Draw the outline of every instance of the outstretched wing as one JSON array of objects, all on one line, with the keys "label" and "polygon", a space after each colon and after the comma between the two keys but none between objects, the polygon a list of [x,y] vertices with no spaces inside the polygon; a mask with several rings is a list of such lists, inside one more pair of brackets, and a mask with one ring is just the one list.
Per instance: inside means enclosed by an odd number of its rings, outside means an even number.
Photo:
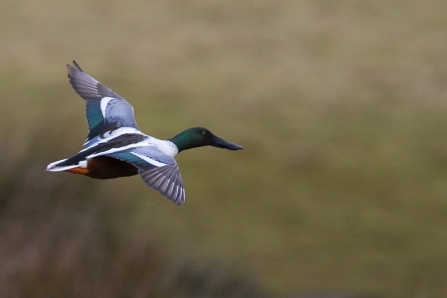
[{"label": "outstretched wing", "polygon": [[185,202],[185,192],[178,166],[174,158],[171,157],[158,150],[155,146],[147,146],[141,147],[132,148],[121,151],[108,154],[107,155],[130,163],[137,167],[139,173],[147,185],[159,191],[163,195],[169,198],[173,202],[178,205]]},{"label": "outstretched wing", "polygon": [[89,129],[89,133],[84,144],[88,146],[91,140],[101,134],[122,127],[130,127],[138,129],[134,116],[134,112],[133,108],[127,101],[110,89],[83,71],[77,63],[73,61],[74,67],[68,64],[67,65],[69,81],[74,89],[82,98],[86,100],[86,115]]}]

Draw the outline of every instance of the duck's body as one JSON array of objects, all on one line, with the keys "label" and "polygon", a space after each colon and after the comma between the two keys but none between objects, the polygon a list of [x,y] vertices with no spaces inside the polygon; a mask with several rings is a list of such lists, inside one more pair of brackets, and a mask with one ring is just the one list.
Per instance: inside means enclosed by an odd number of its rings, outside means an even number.
[{"label": "duck's body", "polygon": [[[90,142],[88,146],[70,158],[54,162],[49,165],[48,169],[52,171],[65,171],[83,174],[90,177],[100,179],[108,179],[134,175],[138,174],[138,168],[134,166],[124,157],[120,160],[120,156],[124,156],[126,152],[131,152],[136,156],[143,154],[156,157],[158,151],[160,151],[169,157],[174,157],[178,152],[177,146],[168,140],[162,140],[143,134],[138,129],[123,127],[111,132],[104,134],[102,138],[98,138],[95,142]],[[146,156],[141,158],[146,158],[146,161],[150,162],[159,166],[165,166],[163,162]]]},{"label": "duck's body", "polygon": [[183,150],[207,145],[234,150],[242,149],[242,147],[219,138],[206,129],[201,127],[190,128],[168,140],[161,140],[142,133],[139,129],[134,118],[133,107],[121,97],[86,73],[73,60],[75,67],[67,65],[70,82],[77,93],[86,100],[86,115],[89,128],[89,133],[84,144],[85,148],[70,158],[51,163],[47,166],[47,171],[65,171],[80,174],[99,179],[108,179],[135,175],[139,174],[148,185],[159,191],[175,203],[179,204],[185,202],[185,193],[181,176],[174,157]]}]

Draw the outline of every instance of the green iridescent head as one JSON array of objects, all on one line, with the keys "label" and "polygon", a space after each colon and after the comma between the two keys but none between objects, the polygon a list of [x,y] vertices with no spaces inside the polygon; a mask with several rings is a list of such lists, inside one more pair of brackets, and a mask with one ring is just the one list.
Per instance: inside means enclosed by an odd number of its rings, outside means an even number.
[{"label": "green iridescent head", "polygon": [[225,148],[231,150],[238,150],[243,149],[243,147],[230,142],[224,140],[216,136],[212,132],[205,128],[201,127],[195,127],[186,130],[168,140],[174,143],[177,147],[179,152],[196,147],[207,146],[207,145],[220,148]]}]

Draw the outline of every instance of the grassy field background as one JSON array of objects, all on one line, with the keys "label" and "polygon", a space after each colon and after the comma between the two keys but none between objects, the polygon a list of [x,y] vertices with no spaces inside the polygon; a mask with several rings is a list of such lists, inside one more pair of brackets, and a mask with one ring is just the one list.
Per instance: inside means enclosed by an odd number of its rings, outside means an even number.
[{"label": "grassy field background", "polygon": [[[0,296],[7,297],[299,297],[303,295],[337,294],[348,297],[447,297],[447,2],[439,0],[417,1],[214,1],[4,1],[0,2],[0,160]],[[139,177],[100,181],[66,173],[45,173],[46,164],[76,154],[86,135],[84,104],[67,82],[65,64],[74,59],[89,73],[132,103],[141,131],[159,138],[169,138],[186,128],[203,125],[223,138],[245,147],[239,152],[203,147],[180,154],[177,158],[187,191],[187,202],[179,208],[145,185]]]}]

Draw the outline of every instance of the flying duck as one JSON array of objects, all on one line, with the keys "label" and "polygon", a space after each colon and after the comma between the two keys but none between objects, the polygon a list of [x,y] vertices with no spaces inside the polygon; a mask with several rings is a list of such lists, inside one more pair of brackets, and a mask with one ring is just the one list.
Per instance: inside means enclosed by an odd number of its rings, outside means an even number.
[{"label": "flying duck", "polygon": [[174,157],[179,153],[184,150],[208,145],[231,150],[238,150],[244,147],[221,139],[204,127],[196,127],[188,129],[167,140],[158,139],[145,134],[140,131],[134,117],[134,109],[126,100],[82,70],[77,63],[73,61],[74,66],[67,64],[69,81],[74,89],[86,102],[86,115],[89,131],[87,138],[83,144],[84,148],[72,157],[54,162],[47,166],[47,171],[55,172],[64,171],[79,174],[98,179],[107,179],[130,176],[140,174],[144,182],[178,205],[185,202],[185,191],[179,169]]}]

